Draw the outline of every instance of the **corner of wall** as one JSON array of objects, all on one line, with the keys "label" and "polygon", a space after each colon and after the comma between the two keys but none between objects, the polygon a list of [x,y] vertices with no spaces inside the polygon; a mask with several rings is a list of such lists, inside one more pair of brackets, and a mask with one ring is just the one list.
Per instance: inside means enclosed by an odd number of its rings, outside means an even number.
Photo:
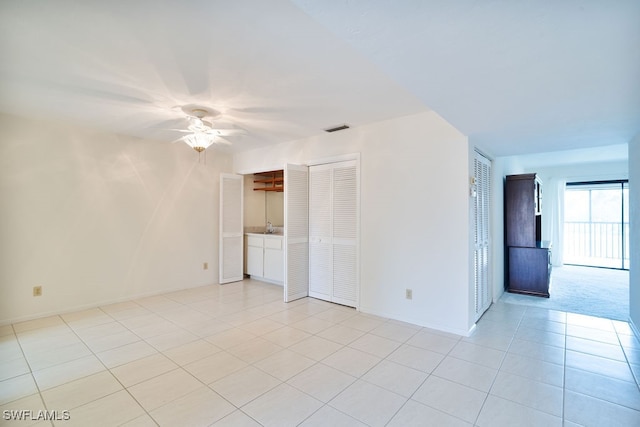
[{"label": "corner of wall", "polygon": [[504,161],[498,157],[493,164],[492,189],[491,216],[492,220],[491,222],[492,256],[492,279],[493,303],[497,302],[502,296],[504,292],[504,284],[505,276],[504,271],[505,267],[504,234],[504,178],[505,174],[504,169]]},{"label": "corner of wall", "polygon": [[[629,167],[629,196],[630,244],[630,261],[629,290],[630,323],[637,337],[640,339],[640,234],[640,168],[636,167]],[[640,134],[630,141],[628,148],[629,152],[628,159],[629,165],[640,165]]]}]

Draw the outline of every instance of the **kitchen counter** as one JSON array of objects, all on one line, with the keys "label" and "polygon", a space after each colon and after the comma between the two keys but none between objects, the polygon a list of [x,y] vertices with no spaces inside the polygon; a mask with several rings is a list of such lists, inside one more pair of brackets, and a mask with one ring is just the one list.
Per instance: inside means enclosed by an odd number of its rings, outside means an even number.
[{"label": "kitchen counter", "polygon": [[267,236],[274,236],[283,237],[285,233],[281,232],[268,233],[264,232],[247,232],[244,234],[248,235]]}]

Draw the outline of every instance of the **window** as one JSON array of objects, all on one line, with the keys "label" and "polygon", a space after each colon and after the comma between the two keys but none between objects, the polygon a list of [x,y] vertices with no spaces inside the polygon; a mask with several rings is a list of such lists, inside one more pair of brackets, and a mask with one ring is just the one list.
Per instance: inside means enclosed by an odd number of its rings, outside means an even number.
[{"label": "window", "polygon": [[628,180],[618,181],[567,183],[565,195],[564,252],[564,260],[566,264],[572,264],[625,269],[629,269],[629,221],[628,198]]}]

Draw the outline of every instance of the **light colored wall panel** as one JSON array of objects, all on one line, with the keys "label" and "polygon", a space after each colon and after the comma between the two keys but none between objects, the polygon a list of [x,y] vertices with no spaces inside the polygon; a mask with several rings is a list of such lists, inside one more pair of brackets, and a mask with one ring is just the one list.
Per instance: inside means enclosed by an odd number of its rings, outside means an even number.
[{"label": "light colored wall panel", "polygon": [[[218,224],[219,172],[231,170],[230,156],[210,151],[206,163],[199,163],[197,153],[185,145],[137,139],[57,123],[22,119],[0,114],[0,246],[0,324],[168,291],[218,283]],[[32,286],[43,285],[43,296],[32,297]],[[208,270],[203,269],[203,262],[208,262]]]},{"label": "light colored wall panel", "polygon": [[630,265],[630,317],[633,324],[636,334],[640,339],[640,166],[640,133],[629,144],[629,164],[634,166],[629,168],[629,189],[630,209],[629,213],[630,219]]}]

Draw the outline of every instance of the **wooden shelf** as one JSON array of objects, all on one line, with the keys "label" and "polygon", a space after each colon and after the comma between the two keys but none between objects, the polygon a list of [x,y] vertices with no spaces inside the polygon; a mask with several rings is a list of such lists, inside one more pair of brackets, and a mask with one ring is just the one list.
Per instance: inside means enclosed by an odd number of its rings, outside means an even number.
[{"label": "wooden shelf", "polygon": [[267,179],[255,180],[252,182],[257,183],[280,183],[284,182],[284,178],[283,177],[281,178],[275,178]]},{"label": "wooden shelf", "polygon": [[277,176],[283,176],[284,172],[284,170],[274,170],[272,171],[268,171],[264,172],[254,173],[254,176],[265,176],[269,177],[274,175],[275,174]]},{"label": "wooden shelf", "polygon": [[254,179],[254,184],[264,184],[264,187],[254,187],[254,191],[267,191],[284,192],[284,170],[276,170],[272,171],[257,173],[253,176],[260,179]]}]

